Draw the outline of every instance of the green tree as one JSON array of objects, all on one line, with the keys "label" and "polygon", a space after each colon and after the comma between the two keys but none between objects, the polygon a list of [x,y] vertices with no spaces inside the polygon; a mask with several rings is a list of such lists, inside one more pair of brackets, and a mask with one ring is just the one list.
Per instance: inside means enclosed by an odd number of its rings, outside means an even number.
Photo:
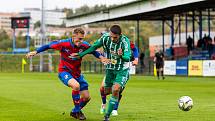
[{"label": "green tree", "polygon": [[94,10],[92,11],[97,11],[105,9],[107,9],[107,6],[105,5],[95,5],[92,9]]},{"label": "green tree", "polygon": [[86,13],[92,10],[90,8],[88,5],[84,5],[79,8],[75,9],[76,13],[77,14],[81,14]]},{"label": "green tree", "polygon": [[1,29],[0,32],[0,41],[5,39],[9,39],[9,37],[5,30]]},{"label": "green tree", "polygon": [[8,35],[5,30],[1,29],[0,32],[0,51],[7,51],[7,48],[12,48],[12,41]]},{"label": "green tree", "polygon": [[34,29],[39,28],[40,28],[41,24],[40,20],[39,22],[38,20],[35,24],[34,22]]},{"label": "green tree", "polygon": [[64,12],[65,12],[67,17],[70,16],[72,16],[74,13],[73,9],[64,8],[63,11]]}]

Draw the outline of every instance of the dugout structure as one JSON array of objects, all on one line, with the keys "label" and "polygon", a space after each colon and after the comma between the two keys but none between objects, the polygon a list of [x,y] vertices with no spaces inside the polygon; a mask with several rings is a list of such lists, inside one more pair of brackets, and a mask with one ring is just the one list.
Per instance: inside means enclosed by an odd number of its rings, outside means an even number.
[{"label": "dugout structure", "polygon": [[195,31],[198,31],[198,37],[202,40],[202,30],[203,26],[207,26],[208,30],[209,37],[211,33],[211,21],[215,19],[215,0],[137,0],[132,2],[131,2],[106,9],[82,14],[73,16],[69,16],[66,20],[66,26],[70,27],[73,26],[78,26],[91,23],[111,21],[136,21],[136,40],[137,38],[136,44],[139,48],[140,41],[139,37],[140,29],[139,23],[142,21],[160,21],[162,25],[162,47],[165,52],[165,40],[164,39],[165,29],[170,29],[170,33],[171,37],[170,39],[171,43],[171,47],[174,46],[176,36],[177,32],[179,36],[179,44],[181,44],[182,22],[185,27],[184,33],[186,33],[186,40],[188,37],[188,28],[192,27],[192,37],[195,41],[196,38]]}]

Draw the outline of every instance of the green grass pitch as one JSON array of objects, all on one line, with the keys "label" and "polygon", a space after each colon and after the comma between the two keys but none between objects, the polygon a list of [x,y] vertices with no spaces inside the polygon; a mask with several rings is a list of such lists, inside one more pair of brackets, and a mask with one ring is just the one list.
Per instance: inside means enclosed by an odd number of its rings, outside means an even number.
[{"label": "green grass pitch", "polygon": [[[176,77],[174,76],[168,77],[164,80],[158,80],[154,77],[150,76],[131,76],[123,95],[118,112],[119,116],[115,117],[111,117],[111,121],[215,121],[215,78],[197,77]],[[0,73],[0,121],[76,121],[69,117],[69,113],[73,106],[71,99],[71,90],[58,80],[56,73],[27,73],[23,74],[17,73]],[[85,77],[88,81],[90,85],[89,89],[91,94],[91,100],[87,106],[83,110],[87,117],[87,121],[101,121],[103,117],[99,112],[101,101],[99,92],[99,88],[103,75],[85,74]],[[194,108],[187,112],[180,111],[177,104],[178,98],[185,95],[190,96],[194,102]]]}]

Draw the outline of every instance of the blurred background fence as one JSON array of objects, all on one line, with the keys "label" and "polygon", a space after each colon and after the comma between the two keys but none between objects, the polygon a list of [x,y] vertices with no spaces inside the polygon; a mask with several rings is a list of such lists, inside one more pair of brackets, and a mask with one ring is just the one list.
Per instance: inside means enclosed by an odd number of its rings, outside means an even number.
[{"label": "blurred background fence", "polygon": [[[25,64],[24,68],[25,72],[39,72],[39,64],[40,58],[37,54],[36,56],[32,58],[32,62],[30,59],[25,58],[25,55],[23,54],[1,54],[0,57],[0,72],[22,72],[22,60],[23,58],[26,60],[27,64]],[[87,55],[87,56],[83,58],[82,65],[81,64],[82,73],[94,73],[98,74],[105,73],[105,67],[99,60],[94,57],[90,55]],[[46,72],[58,72],[58,67],[60,56],[59,54],[49,54],[44,54],[44,67],[43,71]],[[153,63],[151,59],[149,58],[145,58],[144,61],[144,65],[139,63],[137,67],[136,65],[136,74],[150,75],[153,74]],[[50,55],[51,55],[51,59],[50,56]]]}]

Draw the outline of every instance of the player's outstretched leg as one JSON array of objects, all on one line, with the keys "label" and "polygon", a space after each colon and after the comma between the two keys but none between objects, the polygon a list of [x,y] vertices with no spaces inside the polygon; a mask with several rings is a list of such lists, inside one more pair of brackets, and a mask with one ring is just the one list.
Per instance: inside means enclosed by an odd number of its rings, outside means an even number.
[{"label": "player's outstretched leg", "polygon": [[[83,75],[82,75],[77,79],[80,85],[80,93],[81,97],[80,102],[80,109],[83,109],[87,104],[90,100],[90,95],[88,89],[88,84],[86,80],[85,80]],[[79,120],[86,120],[86,118],[82,110],[79,112]]]},{"label": "player's outstretched leg", "polygon": [[[88,89],[88,87],[84,88],[81,88],[81,94],[80,92],[81,96],[80,103],[80,107],[81,109],[85,107],[86,105],[90,100],[91,99],[90,96]],[[82,86],[81,85],[81,87],[82,87]]]},{"label": "player's outstretched leg", "polygon": [[105,113],[106,105],[106,96],[103,85],[100,89],[100,93],[102,101],[101,107],[100,110],[100,114],[104,114]]},{"label": "player's outstretched leg", "polygon": [[122,97],[122,95],[120,91],[119,99],[117,103],[115,105],[111,114],[113,116],[117,116],[118,114],[118,110],[117,112],[119,105],[120,101]]},{"label": "player's outstretched leg", "polygon": [[90,98],[86,99],[87,98],[81,98],[80,101],[80,107],[81,109],[85,107],[86,105],[90,100]]},{"label": "player's outstretched leg", "polygon": [[119,94],[121,86],[119,84],[115,83],[113,86],[112,92],[112,96],[110,98],[108,108],[106,113],[104,117],[104,121],[109,121],[109,119],[110,115],[113,110],[114,106],[115,106],[119,99]]},{"label": "player's outstretched leg", "polygon": [[115,105],[118,101],[118,97],[117,97],[113,95],[110,97],[110,98],[107,111],[104,117],[104,120],[102,121],[109,121],[109,119],[111,112],[112,112]]},{"label": "player's outstretched leg", "polygon": [[100,93],[102,101],[101,107],[100,110],[100,114],[104,114],[106,110],[106,98],[107,94],[105,93],[104,82],[106,78],[107,77],[104,77],[102,83],[101,82]]},{"label": "player's outstretched leg", "polygon": [[115,105],[118,101],[118,97],[114,95],[113,94],[110,98],[108,108],[106,114],[106,115],[110,116],[111,112],[112,112]]},{"label": "player's outstretched leg", "polygon": [[73,102],[75,107],[73,108],[70,114],[70,116],[75,117],[73,118],[79,119],[80,105],[80,91],[79,90],[77,91],[78,90],[73,90],[72,93]]},{"label": "player's outstretched leg", "polygon": [[73,89],[72,92],[72,97],[74,105],[75,106],[72,110],[70,114],[71,117],[78,119],[80,118],[80,110],[81,112],[80,105],[80,84],[73,78],[68,81],[68,86],[72,88]]},{"label": "player's outstretched leg", "polygon": [[[90,101],[90,97],[88,89],[81,91],[81,96],[82,96],[80,100],[80,107],[81,109],[85,107],[88,102]],[[80,110],[79,120],[86,120],[86,118],[83,112],[81,111]]]},{"label": "player's outstretched leg", "polygon": [[120,101],[122,97],[122,93],[125,88],[122,88],[119,93],[119,99],[115,106],[114,107],[113,111],[112,112],[112,116],[117,116],[118,114],[118,109]]}]

